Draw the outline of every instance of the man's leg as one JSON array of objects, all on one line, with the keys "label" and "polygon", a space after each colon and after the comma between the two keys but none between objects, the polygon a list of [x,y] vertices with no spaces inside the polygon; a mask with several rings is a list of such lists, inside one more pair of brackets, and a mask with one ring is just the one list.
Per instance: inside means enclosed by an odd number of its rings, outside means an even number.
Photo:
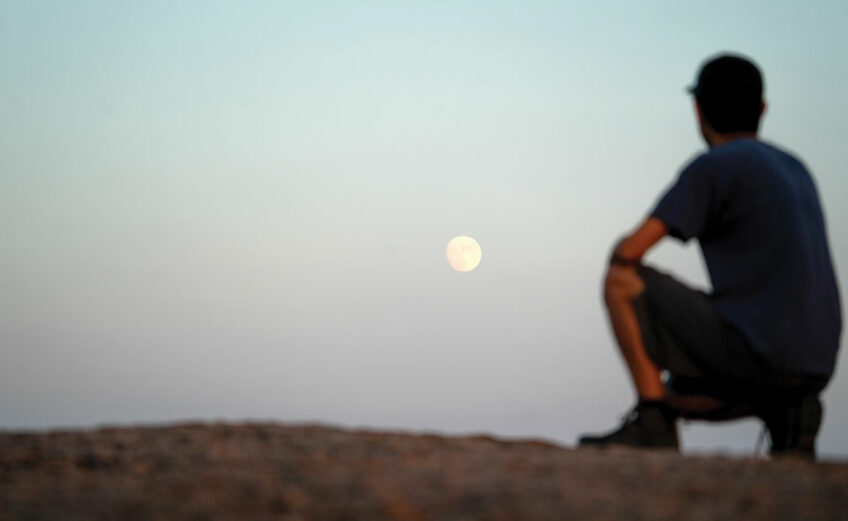
[{"label": "man's leg", "polygon": [[645,290],[645,285],[634,267],[611,265],[605,279],[604,296],[610,322],[619,348],[626,362],[637,394],[640,400],[661,400],[665,393],[659,369],[647,355],[634,306],[632,301]]},{"label": "man's leg", "polygon": [[634,268],[612,265],[609,270],[605,281],[604,294],[610,320],[617,342],[629,369],[638,397],[637,405],[620,428],[607,434],[581,436],[579,445],[602,447],[613,445],[621,445],[635,447],[677,449],[679,445],[676,424],[677,413],[662,401],[665,393],[658,368],[647,354],[633,302],[647,287]]}]

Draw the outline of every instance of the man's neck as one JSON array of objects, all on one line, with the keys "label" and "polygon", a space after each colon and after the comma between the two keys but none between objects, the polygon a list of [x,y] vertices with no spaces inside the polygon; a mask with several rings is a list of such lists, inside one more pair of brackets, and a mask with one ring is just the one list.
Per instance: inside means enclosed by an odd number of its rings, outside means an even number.
[{"label": "man's neck", "polygon": [[708,144],[711,149],[729,142],[740,139],[757,139],[757,132],[739,132],[723,133],[713,132],[709,137]]}]

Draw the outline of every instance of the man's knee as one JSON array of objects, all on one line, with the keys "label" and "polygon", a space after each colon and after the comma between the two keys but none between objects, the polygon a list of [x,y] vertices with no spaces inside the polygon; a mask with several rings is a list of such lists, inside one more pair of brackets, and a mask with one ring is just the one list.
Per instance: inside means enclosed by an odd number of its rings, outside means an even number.
[{"label": "man's knee", "polygon": [[604,298],[608,306],[631,301],[642,293],[645,289],[645,283],[635,268],[611,265],[607,273],[604,283]]}]

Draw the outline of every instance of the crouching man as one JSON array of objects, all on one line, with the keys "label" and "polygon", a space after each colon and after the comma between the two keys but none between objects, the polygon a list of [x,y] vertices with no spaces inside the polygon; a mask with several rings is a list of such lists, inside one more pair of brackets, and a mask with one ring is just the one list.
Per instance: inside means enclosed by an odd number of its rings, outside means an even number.
[{"label": "crouching man", "polygon": [[[770,434],[772,455],[795,454],[812,458],[823,411],[819,396],[833,374],[842,326],[839,297],[822,211],[814,182],[804,165],[792,155],[756,138],[764,108],[762,76],[755,64],[739,56],[723,55],[704,63],[692,92],[701,133],[710,149],[686,166],[643,224],[614,248],[605,282],[605,300],[611,325],[636,389],[639,400],[620,428],[608,434],[582,436],[580,446],[624,445],[634,447],[675,448],[679,446],[676,421],[680,416],[715,420],[748,416],[761,417]],[[670,276],[640,263],[644,254],[667,234],[682,241],[698,238],[713,288],[710,295],[690,288]],[[661,380],[661,370],[671,376]]]}]

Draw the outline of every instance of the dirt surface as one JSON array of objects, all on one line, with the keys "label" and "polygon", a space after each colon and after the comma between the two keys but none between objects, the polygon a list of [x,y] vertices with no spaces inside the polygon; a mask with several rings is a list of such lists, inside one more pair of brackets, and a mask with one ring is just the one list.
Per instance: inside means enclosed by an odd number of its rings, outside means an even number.
[{"label": "dirt surface", "polygon": [[39,433],[0,433],[0,520],[241,520],[333,521],[376,520],[443,521],[488,520],[520,521],[543,520],[848,520],[848,464],[680,456],[670,452],[575,450],[537,441],[507,441],[486,437],[450,437],[341,430],[318,426],[287,426],[267,424],[190,424],[173,426]]}]

